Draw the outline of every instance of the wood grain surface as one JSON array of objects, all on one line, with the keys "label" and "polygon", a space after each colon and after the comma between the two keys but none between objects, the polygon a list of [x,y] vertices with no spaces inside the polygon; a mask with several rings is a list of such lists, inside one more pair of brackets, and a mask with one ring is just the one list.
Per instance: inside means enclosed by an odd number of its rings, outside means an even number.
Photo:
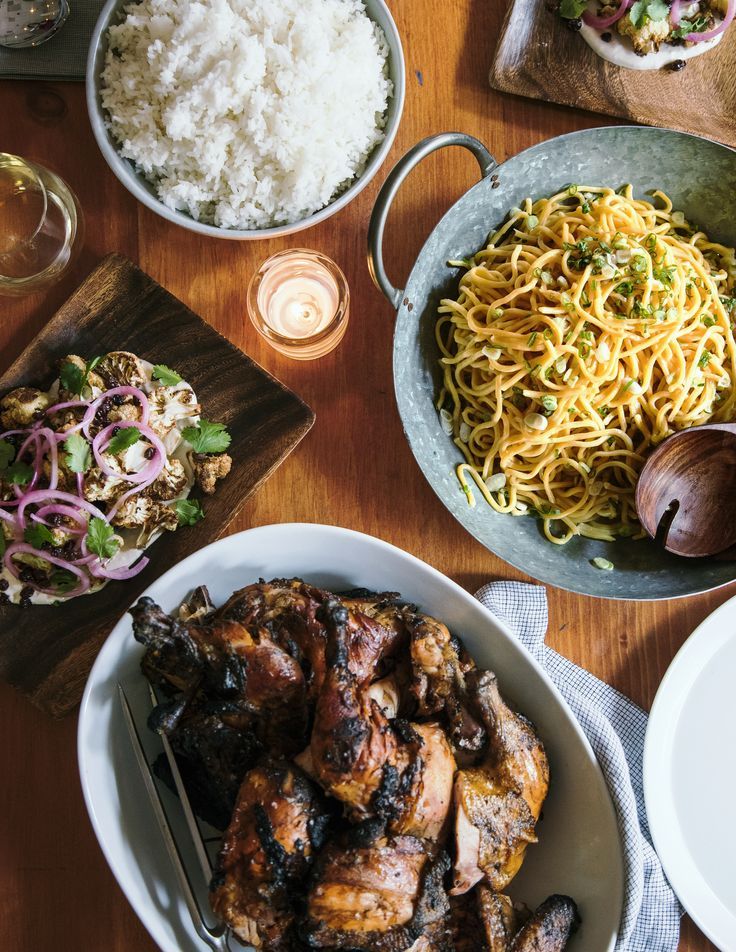
[{"label": "wood grain surface", "polygon": [[66,715],[79,704],[89,670],[105,637],[126,608],[164,571],[224,533],[246,500],[311,428],[314,417],[310,409],[294,394],[268,374],[177,299],[122,256],[110,255],[93,271],[0,379],[0,395],[18,386],[51,386],[59,359],[72,352],[86,359],[116,350],[127,350],[154,364],[162,362],[176,369],[195,390],[205,418],[225,423],[232,439],[228,452],[234,462],[229,476],[217,484],[217,492],[204,502],[206,517],[196,525],[165,533],[147,552],[151,562],[141,573],[126,582],[109,583],[101,592],[56,606],[39,606],[27,611],[15,605],[0,605],[0,676],[29,695],[34,702],[54,716]]},{"label": "wood grain surface", "polygon": [[730,28],[716,49],[687,61],[686,68],[678,72],[667,69],[643,70],[624,69],[602,59],[550,9],[551,0],[511,0],[490,74],[491,85],[499,90],[657,126],[662,126],[706,136],[736,148],[736,29]]},{"label": "wood grain surface", "polygon": [[[317,412],[317,423],[296,450],[247,503],[231,530],[294,519],[343,525],[379,536],[421,557],[471,591],[490,578],[524,578],[477,544],[452,518],[423,479],[404,439],[394,399],[391,371],[392,308],[371,285],[365,259],[367,223],[374,198],[393,161],[422,136],[454,129],[479,135],[500,161],[548,137],[607,122],[599,116],[497,93],[488,87],[488,73],[506,6],[501,0],[388,0],[404,40],[409,88],[404,119],[387,166],[349,208],[323,225],[290,239],[244,244],[202,238],[174,227],[135,203],[105,166],[91,137],[81,85],[39,86],[30,82],[0,82],[2,148],[54,166],[78,192],[87,215],[87,244],[72,276],[46,294],[21,301],[0,298],[0,358],[5,368],[22,350],[81,279],[108,251],[122,252],[294,390]],[[0,947],[15,952],[154,952],[155,948],[117,886],[96,843],[83,804],[76,767],[74,716],[53,722],[9,686],[0,686],[0,720],[3,730],[3,780],[0,784]],[[698,598],[658,603],[605,602],[549,589],[549,644],[648,708],[667,666],[694,627],[736,591],[736,585]],[[267,255],[296,244],[321,250],[336,259],[347,275],[352,295],[352,318],[344,341],[334,353],[315,363],[296,363],[269,350],[246,318],[246,284],[253,271]],[[393,281],[400,285],[429,232],[449,205],[477,180],[477,165],[469,154],[448,149],[428,159],[406,182],[388,220],[386,258]],[[715,948],[685,919],[679,952],[711,952]]]}]

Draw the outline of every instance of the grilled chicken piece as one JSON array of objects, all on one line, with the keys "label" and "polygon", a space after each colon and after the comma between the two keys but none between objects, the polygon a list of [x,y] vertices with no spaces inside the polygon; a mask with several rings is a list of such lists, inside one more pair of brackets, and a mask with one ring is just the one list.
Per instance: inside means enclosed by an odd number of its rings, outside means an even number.
[{"label": "grilled chicken piece", "polygon": [[483,879],[497,892],[502,891],[518,872],[528,844],[536,841],[535,828],[549,785],[548,761],[542,744],[530,722],[507,707],[500,695],[495,675],[482,671],[469,678],[469,686],[474,692],[489,739],[485,761],[479,766],[458,771],[455,780],[456,836],[455,880],[453,893],[461,895]]},{"label": "grilled chicken piece", "polygon": [[454,756],[443,730],[437,724],[407,724],[411,753],[408,765],[401,779],[396,800],[397,817],[390,823],[389,830],[396,835],[410,835],[427,841],[431,844],[443,845],[447,830],[447,824],[452,800],[453,780],[456,768]]},{"label": "grilled chicken piece", "polygon": [[306,921],[300,933],[311,948],[349,949],[364,952],[394,952],[429,950],[436,952],[452,949],[449,936],[449,904],[441,881],[450,863],[444,854],[433,864],[423,844],[413,837],[402,836],[394,838],[381,837],[368,846],[355,846],[340,842],[331,843],[318,861],[313,884],[308,897]]},{"label": "grilled chicken piece", "polygon": [[293,754],[305,745],[308,717],[304,676],[298,663],[271,639],[266,628],[247,628],[237,622],[210,615],[202,620],[185,623],[166,614],[148,598],[142,598],[132,610],[134,636],[147,647],[141,666],[149,681],[170,693],[177,690],[192,694],[199,688],[206,696],[240,701],[245,710],[257,716],[259,736],[265,745],[279,753]]},{"label": "grilled chicken piece", "polygon": [[563,952],[571,935],[579,925],[580,921],[576,904],[571,898],[563,895],[553,895],[542,903],[516,935],[508,948],[508,952]]},{"label": "grilled chicken piece", "polygon": [[[209,701],[198,698],[192,704],[183,696],[168,705],[159,705],[149,719],[149,726],[154,730],[166,734],[174,752],[194,812],[217,829],[224,830],[230,822],[243,776],[255,763],[262,750],[254,730],[253,718],[236,705],[227,701]],[[174,793],[176,789],[166,756],[162,753],[153,765],[156,773]]]},{"label": "grilled chicken piece", "polygon": [[510,945],[518,926],[516,909],[508,896],[494,893],[485,886],[479,886],[476,890],[450,898],[452,929],[455,952],[510,952]]},{"label": "grilled chicken piece", "polygon": [[411,689],[417,705],[417,714],[422,717],[435,715],[445,711],[448,720],[451,740],[457,752],[475,753],[482,750],[487,737],[482,726],[470,712],[467,698],[466,675],[475,668],[473,662],[463,656],[462,648],[444,624],[429,616],[415,614],[406,616],[406,624],[410,634],[410,651],[413,675]]},{"label": "grilled chicken piece", "polygon": [[[256,624],[267,628],[275,642],[300,662],[305,674],[309,699],[316,699],[326,674],[327,629],[318,614],[326,599],[336,599],[333,595],[297,579],[254,583],[235,593],[218,612],[219,617],[237,620],[246,625]],[[393,594],[370,597],[361,591],[361,598],[347,598],[343,603],[349,610],[350,648],[350,668],[361,679],[376,677],[378,666],[382,659],[396,651],[406,638],[405,630],[399,619],[401,609],[388,603]]]},{"label": "grilled chicken piece", "polygon": [[242,783],[232,820],[225,834],[210,888],[211,905],[215,914],[228,924],[238,938],[268,952],[284,952],[293,948],[295,909],[299,904],[310,868],[323,844],[329,820],[329,813],[319,790],[297,768],[278,761],[269,761],[247,773]]},{"label": "grilled chicken piece", "polygon": [[[395,835],[411,835],[438,844],[443,838],[451,802],[455,761],[443,730],[436,724],[410,724],[388,718],[394,713],[391,699],[385,699],[386,681],[368,685],[369,667],[364,661],[369,652],[379,657],[384,645],[370,628],[364,640],[354,629],[354,616],[340,601],[325,602],[322,611],[329,632],[328,671],[318,699],[309,753],[300,761],[328,792],[348,806],[350,818],[357,819],[377,815],[389,820],[389,831]],[[357,644],[359,663],[354,663]]]},{"label": "grilled chicken piece", "polygon": [[335,598],[325,603],[322,614],[329,633],[329,646],[326,654],[327,670],[317,702],[310,746],[312,771],[324,789],[349,807],[353,818],[359,819],[372,815],[382,799],[391,800],[398,788],[399,779],[407,762],[401,752],[397,737],[379,706],[366,692],[365,678],[357,677],[351,665],[351,650],[354,640],[351,636],[351,620],[349,610]]},{"label": "grilled chicken piece", "polygon": [[480,885],[475,891],[475,900],[482,933],[484,937],[487,952],[510,952],[510,945],[517,928],[517,914],[511,899],[506,895],[495,893],[486,886]]}]

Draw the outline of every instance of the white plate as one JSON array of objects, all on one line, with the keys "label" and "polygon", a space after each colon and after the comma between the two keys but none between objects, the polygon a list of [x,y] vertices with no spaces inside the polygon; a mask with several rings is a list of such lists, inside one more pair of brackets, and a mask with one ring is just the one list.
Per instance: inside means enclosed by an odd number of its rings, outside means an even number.
[{"label": "white plate", "polygon": [[[496,670],[504,694],[536,723],[547,749],[551,766],[551,789],[539,828],[540,845],[530,848],[525,863],[510,892],[533,906],[554,892],[571,895],[579,904],[584,924],[569,946],[569,952],[608,952],[614,948],[622,906],[624,866],[614,810],[592,749],[556,688],[508,629],[463,589],[420,560],[378,539],[341,528],[303,524],[286,524],[257,528],[223,539],[190,556],[159,579],[146,593],[167,610],[173,610],[192,587],[206,583],[216,604],[222,603],[234,590],[260,578],[299,576],[319,585],[337,590],[360,586],[380,590],[395,590],[446,622],[462,639],[479,665]],[[166,952],[189,952],[207,949],[194,931],[183,904],[132,753],[116,696],[116,683],[121,681],[141,719],[146,709],[145,683],[138,667],[143,648],[134,641],[127,615],[113,630],[94,664],[82,703],[78,734],[79,769],[86,803],[99,843],[119,884],[154,940]],[[159,749],[158,739],[146,731],[151,756]],[[170,813],[177,813],[177,803],[169,797]]]},{"label": "white plate", "polygon": [[704,620],[676,655],[657,692],[648,724],[644,754],[644,792],[649,823],[655,845],[671,885],[693,920],[722,952],[736,952],[736,826],[733,821],[736,784],[736,598],[731,599]]}]

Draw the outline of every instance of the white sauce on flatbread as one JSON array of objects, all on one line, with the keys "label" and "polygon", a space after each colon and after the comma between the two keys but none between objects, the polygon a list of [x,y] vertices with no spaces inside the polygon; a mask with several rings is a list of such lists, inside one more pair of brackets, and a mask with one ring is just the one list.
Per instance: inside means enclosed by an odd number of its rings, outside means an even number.
[{"label": "white sauce on flatbread", "polygon": [[[723,33],[713,39],[688,46],[663,43],[659,51],[640,56],[636,54],[629,38],[619,35],[616,23],[607,31],[602,31],[583,23],[580,34],[592,49],[605,60],[626,69],[639,70],[655,70],[660,69],[678,60],[687,60],[705,53],[716,47],[724,35]],[[611,39],[608,43],[602,39],[602,33],[611,33]]]}]

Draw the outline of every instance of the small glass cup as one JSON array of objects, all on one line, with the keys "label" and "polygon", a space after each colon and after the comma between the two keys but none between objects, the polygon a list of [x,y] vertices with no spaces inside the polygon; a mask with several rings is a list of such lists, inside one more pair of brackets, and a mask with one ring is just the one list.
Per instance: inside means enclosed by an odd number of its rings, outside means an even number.
[{"label": "small glass cup", "polygon": [[333,350],[342,340],[349,321],[349,289],[344,274],[334,261],[319,252],[303,249],[292,249],[273,255],[263,263],[251,280],[248,290],[247,305],[250,318],[259,334],[277,351],[293,359],[309,360],[321,357]]},{"label": "small glass cup", "polygon": [[47,169],[16,156],[0,152],[0,295],[19,296],[35,293],[59,280],[74,260],[83,238],[83,218],[78,201],[61,177]]}]

